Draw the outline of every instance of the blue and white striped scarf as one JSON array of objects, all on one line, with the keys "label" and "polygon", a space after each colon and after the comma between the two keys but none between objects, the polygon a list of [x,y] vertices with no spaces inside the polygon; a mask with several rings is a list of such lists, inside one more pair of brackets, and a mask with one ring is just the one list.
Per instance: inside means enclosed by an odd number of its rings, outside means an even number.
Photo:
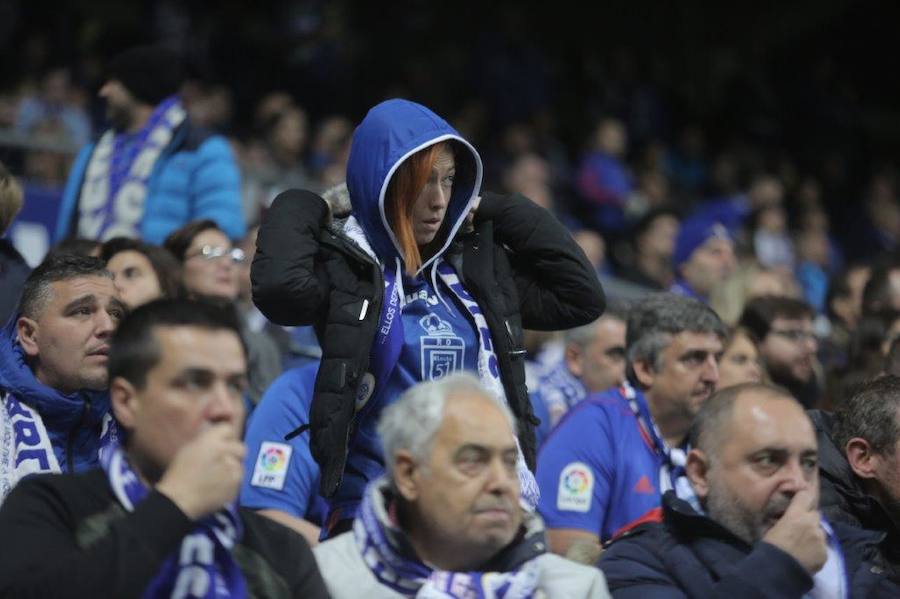
[{"label": "blue and white striped scarf", "polygon": [[[479,343],[478,354],[478,375],[481,382],[491,393],[492,397],[499,403],[506,405],[507,401],[499,370],[499,362],[494,350],[490,331],[481,309],[465,288],[451,265],[440,257],[432,262],[431,274],[435,291],[439,289],[435,279],[438,275],[463,306],[476,328]],[[405,296],[402,289],[401,265],[398,258],[395,265],[382,265],[385,270],[393,266],[394,270],[391,277],[385,276],[389,283],[386,288],[378,336],[374,349],[370,367],[373,371],[375,390],[376,395],[396,364],[400,349],[391,347],[390,335],[398,335],[402,340],[402,333],[396,333],[402,326],[400,315],[391,311],[389,319],[384,318],[390,309],[402,311]],[[518,456],[517,461],[517,472],[521,489],[520,502],[527,511],[534,511],[539,501],[540,492],[533,474],[528,468],[517,439]],[[377,257],[371,248],[359,223],[352,215],[344,224],[344,232],[365,252],[377,262]]]},{"label": "blue and white striped scarf", "polygon": [[[187,599],[243,598],[247,595],[246,584],[242,573],[231,552],[243,532],[235,503],[231,503],[221,510],[197,522],[195,530],[184,538],[179,548],[167,557],[162,564],[156,577],[150,582],[143,595],[145,599],[177,597]],[[101,462],[115,496],[122,506],[130,513],[150,492],[131,467],[121,446],[117,445],[101,455]]]},{"label": "blue and white striped scarf", "polygon": [[503,572],[452,572],[433,569],[410,555],[411,551],[402,531],[391,522],[386,499],[388,480],[383,477],[369,484],[355,520],[353,532],[356,543],[364,561],[378,581],[401,595],[421,599],[523,599],[534,597],[539,578],[538,566],[535,559],[527,561],[514,570]]},{"label": "blue and white striped scarf", "polygon": [[140,238],[139,225],[143,215],[150,176],[159,157],[172,140],[175,130],[187,118],[187,113],[177,96],[169,96],[157,106],[142,129],[131,135],[110,129],[98,140],[86,169],[79,199],[79,216],[78,235],[85,238],[103,240],[118,236]]}]

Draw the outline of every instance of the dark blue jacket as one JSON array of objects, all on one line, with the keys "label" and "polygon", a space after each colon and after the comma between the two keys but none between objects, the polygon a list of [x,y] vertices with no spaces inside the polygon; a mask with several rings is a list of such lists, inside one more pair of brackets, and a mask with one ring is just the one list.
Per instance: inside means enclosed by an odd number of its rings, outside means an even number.
[{"label": "dark blue jacket", "polygon": [[[663,496],[664,522],[640,526],[623,535],[609,546],[599,562],[614,598],[655,599],[694,598],[760,599],[801,598],[813,588],[813,579],[793,557],[770,543],[759,542],[751,547],[717,523],[697,513],[685,502],[676,498],[671,491]],[[900,588],[871,563],[884,536],[848,526],[832,524],[844,557],[851,597],[900,597]]]},{"label": "dark blue jacket", "polygon": [[45,427],[62,472],[82,472],[99,466],[98,454],[104,417],[111,411],[107,392],[81,391],[67,395],[46,386],[37,380],[25,360],[24,354],[16,339],[15,325],[17,318],[12,317],[0,332],[0,398],[4,399],[9,395],[38,412]]}]

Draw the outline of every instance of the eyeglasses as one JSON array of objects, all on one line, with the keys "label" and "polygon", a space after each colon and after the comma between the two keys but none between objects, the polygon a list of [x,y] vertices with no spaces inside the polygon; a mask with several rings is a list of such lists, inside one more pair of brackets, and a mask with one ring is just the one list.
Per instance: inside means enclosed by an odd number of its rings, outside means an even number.
[{"label": "eyeglasses", "polygon": [[814,332],[800,329],[790,329],[780,330],[772,329],[770,333],[781,336],[793,342],[801,342],[809,340],[816,340],[816,336]]},{"label": "eyeglasses", "polygon": [[238,264],[244,262],[245,258],[245,252],[239,248],[229,248],[222,246],[218,246],[204,245],[200,250],[191,254],[185,256],[185,260],[194,257],[199,257],[210,261],[228,255],[233,263]]}]

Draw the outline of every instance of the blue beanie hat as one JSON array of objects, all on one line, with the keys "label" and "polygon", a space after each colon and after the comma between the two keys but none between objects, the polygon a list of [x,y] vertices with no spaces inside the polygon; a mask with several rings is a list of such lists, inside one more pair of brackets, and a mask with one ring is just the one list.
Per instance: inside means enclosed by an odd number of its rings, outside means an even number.
[{"label": "blue beanie hat", "polygon": [[676,268],[688,261],[695,250],[712,238],[718,238],[730,241],[733,240],[727,228],[717,220],[712,219],[708,215],[698,214],[686,219],[681,223],[675,244],[673,259]]}]

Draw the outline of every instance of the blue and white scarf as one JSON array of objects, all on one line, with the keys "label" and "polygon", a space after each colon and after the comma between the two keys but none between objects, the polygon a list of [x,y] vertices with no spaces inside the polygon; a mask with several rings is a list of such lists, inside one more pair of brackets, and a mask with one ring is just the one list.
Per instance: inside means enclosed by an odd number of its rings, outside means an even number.
[{"label": "blue and white scarf", "polygon": [[700,502],[686,474],[685,470],[688,447],[670,447],[666,444],[652,419],[646,399],[640,394],[626,381],[620,388],[621,392],[628,402],[641,430],[650,441],[662,461],[659,475],[660,495],[671,489],[680,499],[686,501],[697,511],[701,510]]},{"label": "blue and white scarf", "polygon": [[582,382],[570,373],[564,359],[562,359],[538,378],[537,387],[538,392],[547,406],[551,419],[551,425],[555,425],[564,414],[587,397],[588,393]]},{"label": "blue and white scarf", "polygon": [[144,127],[134,135],[107,130],[97,143],[86,169],[79,201],[79,213],[78,236],[90,239],[105,240],[116,236],[139,237],[139,225],[143,215],[150,176],[159,157],[171,141],[175,130],[185,120],[187,113],[177,96],[170,96],[157,106]]},{"label": "blue and white scarf", "polygon": [[822,516],[821,525],[826,535],[827,547],[827,560],[821,569],[813,575],[814,588],[805,595],[803,599],[846,599],[849,595],[849,583],[844,556],[839,542],[832,528],[826,519]]},{"label": "blue and white scarf", "polygon": [[[199,521],[195,530],[184,538],[179,548],[164,560],[156,577],[151,581],[143,594],[143,598],[212,598],[245,597],[247,593],[244,577],[231,552],[243,532],[235,503],[231,503],[218,512]],[[130,513],[150,492],[131,467],[120,445],[116,445],[112,450],[103,454],[101,461],[114,494],[122,506]]]},{"label": "blue and white scarf", "polygon": [[[20,401],[11,394],[0,392],[0,451],[0,504],[18,482],[28,476],[45,473],[60,473],[61,469],[51,440],[39,411]],[[103,417],[100,440],[99,455],[100,460],[118,442],[118,431],[116,423],[109,413]]]},{"label": "blue and white scarf", "polygon": [[[374,342],[370,355],[370,367],[375,381],[361,386],[361,392],[377,396],[382,390],[397,362],[403,345],[402,321],[400,317],[405,297],[402,286],[402,267],[399,257],[391,269],[387,264],[383,266],[385,281],[384,299]],[[502,405],[508,405],[500,375],[498,359],[493,349],[491,334],[485,318],[478,305],[465,288],[451,265],[439,257],[432,262],[431,274],[434,288],[440,297],[435,279],[438,275],[443,282],[455,295],[476,327],[479,344],[478,359],[478,373],[481,383],[490,391],[493,398]],[[539,501],[540,492],[533,474],[528,468],[517,439],[518,456],[517,461],[517,470],[520,486],[520,500],[525,510],[534,511]],[[377,257],[371,248],[359,223],[351,215],[344,225],[344,233],[377,262]],[[357,405],[363,403],[358,396]]]},{"label": "blue and white scarf", "polygon": [[522,599],[535,596],[539,577],[537,561],[533,559],[508,572],[455,572],[436,570],[431,568],[412,556],[412,551],[401,530],[391,521],[386,503],[387,479],[383,477],[369,484],[359,509],[353,530],[355,541],[364,561],[378,581],[401,595],[423,599]]}]

